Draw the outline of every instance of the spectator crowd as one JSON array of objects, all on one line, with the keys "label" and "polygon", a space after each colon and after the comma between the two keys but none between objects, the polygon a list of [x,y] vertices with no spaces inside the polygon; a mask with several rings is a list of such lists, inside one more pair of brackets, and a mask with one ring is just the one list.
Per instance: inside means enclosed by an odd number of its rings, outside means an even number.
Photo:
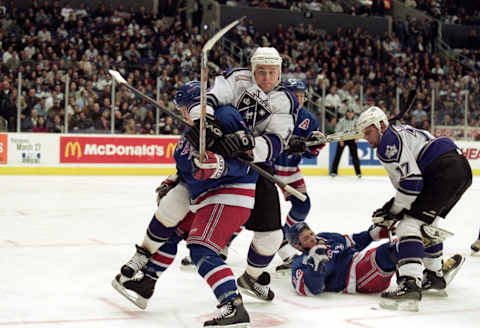
[{"label": "spectator crowd", "polygon": [[[118,88],[112,99],[112,81],[107,69],[118,69],[130,84],[153,98],[158,98],[161,104],[173,110],[175,106],[172,101],[175,89],[188,80],[199,79],[200,69],[198,55],[207,37],[200,29],[201,10],[199,1],[160,1],[159,16],[155,17],[142,6],[137,10],[120,6],[115,8],[101,4],[92,10],[83,5],[76,8],[56,1],[35,1],[26,11],[16,8],[13,1],[0,4],[0,47],[2,64],[0,84],[0,115],[7,120],[10,131],[16,131],[17,98],[21,109],[21,130],[37,132],[64,132],[66,117],[70,132],[110,133],[113,109],[115,131],[119,133],[142,134],[154,134],[157,128],[154,107],[136,98],[124,88]],[[468,125],[480,126],[479,76],[476,71],[439,55],[435,48],[436,31],[434,26],[410,18],[405,21],[393,20],[393,34],[373,34],[363,29],[337,29],[336,33],[329,34],[308,24],[286,26],[280,25],[270,32],[261,33],[256,30],[252,19],[245,21],[227,36],[241,51],[241,56],[231,54],[220,46],[214,48],[209,59],[220,71],[228,67],[248,64],[248,58],[257,45],[277,47],[284,60],[282,79],[295,78],[306,81],[311,95],[319,95],[326,89],[325,105],[332,123],[350,109],[359,114],[366,106],[376,104],[392,116],[397,107],[396,90],[401,92],[399,107],[405,106],[409,89],[417,89],[416,103],[405,121],[415,126],[429,129],[432,122],[436,125],[464,125],[465,101],[468,97]],[[294,10],[314,3],[343,5],[345,14],[348,1],[250,1],[250,5]],[[158,128],[160,134],[179,134],[182,128],[170,117],[161,115]],[[475,51],[465,50],[474,64],[480,66],[480,58]],[[22,72],[22,94],[18,98],[17,77]],[[244,6],[246,1],[224,1],[228,5]],[[311,96],[310,102],[321,103],[317,97]],[[436,107],[432,121],[432,105]],[[67,98],[64,86],[69,85]]]}]

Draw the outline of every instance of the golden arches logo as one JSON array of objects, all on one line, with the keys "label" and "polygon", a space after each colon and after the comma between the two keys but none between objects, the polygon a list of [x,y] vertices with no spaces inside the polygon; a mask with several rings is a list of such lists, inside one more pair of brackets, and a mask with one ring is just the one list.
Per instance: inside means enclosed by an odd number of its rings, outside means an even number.
[{"label": "golden arches logo", "polygon": [[168,158],[172,157],[176,147],[176,142],[172,143],[173,142],[169,142],[167,148],[165,155],[167,159]]},{"label": "golden arches logo", "polygon": [[80,144],[78,141],[72,142],[70,141],[66,144],[65,149],[65,155],[64,153],[65,158],[68,158],[70,156],[76,156],[77,158],[78,159],[82,157],[82,153]]}]

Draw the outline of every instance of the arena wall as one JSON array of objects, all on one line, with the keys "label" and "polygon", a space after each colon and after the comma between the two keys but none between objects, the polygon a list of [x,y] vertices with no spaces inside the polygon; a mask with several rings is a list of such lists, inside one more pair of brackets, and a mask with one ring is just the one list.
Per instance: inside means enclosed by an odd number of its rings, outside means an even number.
[{"label": "arena wall", "polygon": [[[0,134],[0,174],[39,175],[166,175],[175,173],[175,165],[173,154],[178,136],[120,135],[60,134],[17,133]],[[301,166],[304,175],[327,175],[332,162],[337,144],[332,142],[324,148],[317,159],[305,159]],[[361,140],[358,144],[359,154],[363,175],[386,175],[373,150],[366,142]],[[480,175],[480,142],[461,142],[457,142],[469,160],[475,175]],[[339,175],[354,175],[353,164],[346,148],[339,166]]]}]

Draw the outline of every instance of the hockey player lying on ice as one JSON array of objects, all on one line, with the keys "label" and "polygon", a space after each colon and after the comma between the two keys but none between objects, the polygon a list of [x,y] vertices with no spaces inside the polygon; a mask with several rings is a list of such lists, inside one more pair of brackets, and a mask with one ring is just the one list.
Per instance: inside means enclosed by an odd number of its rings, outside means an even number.
[{"label": "hockey player lying on ice", "polygon": [[[287,233],[287,237],[290,244],[303,253],[294,259],[292,267],[292,284],[298,294],[306,296],[318,295],[324,292],[367,293],[380,293],[389,287],[391,279],[395,272],[398,255],[398,241],[384,243],[377,247],[367,249],[371,242],[389,237],[387,231],[384,227],[372,226],[366,231],[349,235],[334,233],[323,232],[315,234],[304,221],[294,225]],[[462,255],[456,254],[446,261],[443,266],[445,279],[449,283],[458,271],[463,263],[464,259]],[[411,309],[418,311],[418,307]]]}]

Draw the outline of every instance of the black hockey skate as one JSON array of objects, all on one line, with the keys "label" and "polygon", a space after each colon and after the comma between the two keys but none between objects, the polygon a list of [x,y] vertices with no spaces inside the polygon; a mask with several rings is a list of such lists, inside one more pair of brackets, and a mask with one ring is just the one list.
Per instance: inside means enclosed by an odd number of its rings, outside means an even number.
[{"label": "black hockey skate", "polygon": [[203,327],[227,327],[246,328],[250,327],[250,320],[249,315],[244,306],[243,301],[241,295],[239,295],[234,298],[220,304],[216,307],[219,309],[215,317],[211,320],[205,322]]},{"label": "black hockey skate", "polygon": [[269,285],[270,281],[270,275],[268,272],[264,272],[259,276],[257,280],[252,277],[245,271],[241,277],[237,279],[237,284],[241,291],[245,292],[251,296],[258,298],[262,300],[269,301],[273,300],[274,296],[274,292],[270,289]]},{"label": "black hockey skate", "polygon": [[427,269],[425,269],[423,273],[422,290],[425,291],[432,289],[437,290],[443,290],[446,288],[447,284],[442,271],[441,272],[437,272]]},{"label": "black hockey skate", "polygon": [[133,278],[137,272],[146,265],[148,261],[152,255],[146,248],[136,245],[136,252],[132,258],[124,265],[121,268],[121,274],[128,278]]},{"label": "black hockey skate", "polygon": [[383,292],[381,296],[380,307],[387,309],[409,311],[419,311],[419,303],[422,298],[422,292],[421,285],[420,281],[412,277],[404,276],[398,277],[398,286],[396,290]]},{"label": "black hockey skate", "polygon": [[144,273],[140,273],[134,278],[128,278],[120,274],[119,274],[112,280],[112,284],[113,288],[119,292],[123,296],[133,303],[141,309],[145,309],[147,307],[148,301],[151,297],[153,295],[154,289],[157,279],[156,275],[154,276]]},{"label": "black hockey skate", "polygon": [[480,239],[479,239],[475,241],[471,246],[472,255],[480,251]]}]

